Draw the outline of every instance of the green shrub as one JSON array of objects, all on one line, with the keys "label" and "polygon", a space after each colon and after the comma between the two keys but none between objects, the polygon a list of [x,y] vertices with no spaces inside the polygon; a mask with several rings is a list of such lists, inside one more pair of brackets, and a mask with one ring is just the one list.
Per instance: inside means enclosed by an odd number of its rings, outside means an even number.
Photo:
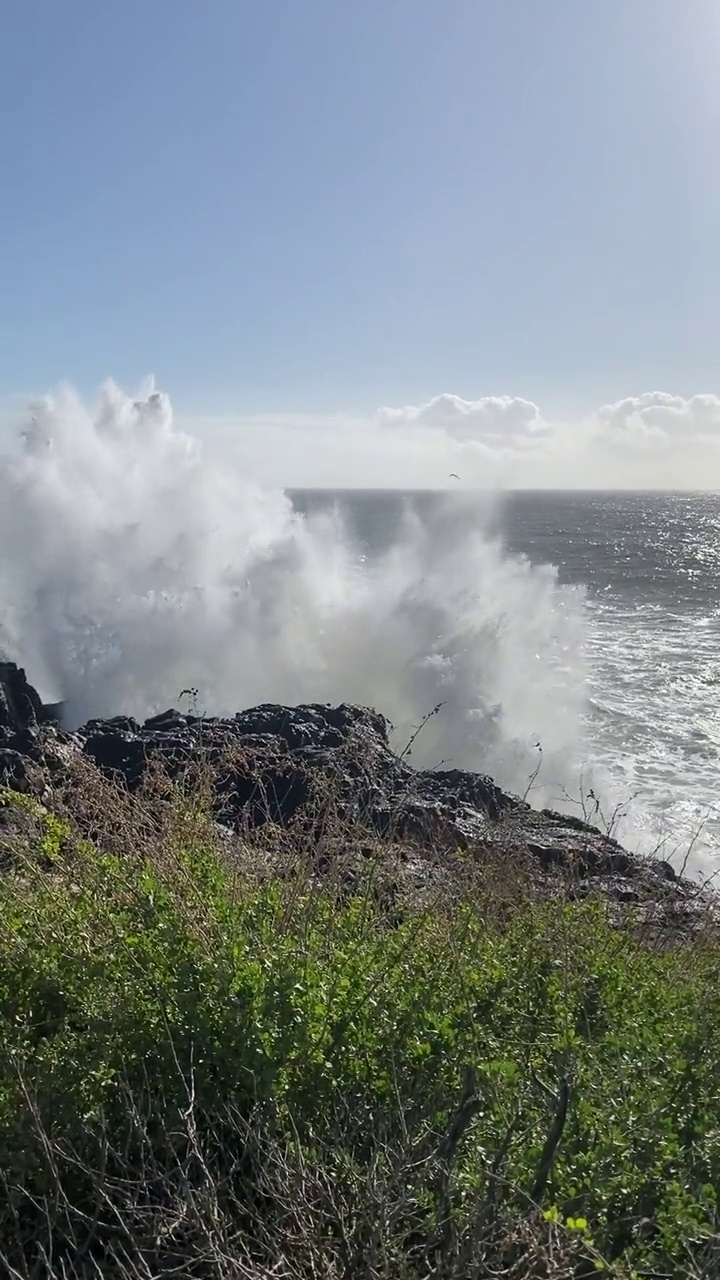
[{"label": "green shrub", "polygon": [[[34,834],[0,880],[0,1154],[5,1205],[0,1210],[0,1254],[19,1276],[113,1274],[169,1275],[170,1259],[188,1276],[264,1275],[262,1258],[283,1256],[286,1275],[311,1275],[309,1227],[317,1218],[315,1249],[340,1261],[324,1275],[482,1276],[497,1258],[517,1268],[532,1229],[539,1254],[515,1275],[541,1275],[560,1232],[570,1275],[580,1265],[628,1276],[633,1268],[691,1276],[716,1241],[720,1182],[720,1005],[717,944],[705,941],[653,952],[610,926],[602,903],[527,905],[500,926],[469,894],[452,912],[441,906],[391,921],[366,883],[349,896],[296,877],[244,884],[198,824],[180,840],[161,833],[133,856],[115,855],[78,836],[64,819],[36,810]],[[157,1226],[176,1213],[183,1199],[182,1229]],[[188,1226],[188,1196],[194,1205],[194,1234]]]}]

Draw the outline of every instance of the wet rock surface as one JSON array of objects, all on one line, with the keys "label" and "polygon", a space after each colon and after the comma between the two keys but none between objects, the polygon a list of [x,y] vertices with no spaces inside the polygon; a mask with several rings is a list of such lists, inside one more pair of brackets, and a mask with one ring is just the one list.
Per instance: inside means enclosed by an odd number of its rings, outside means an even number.
[{"label": "wet rock surface", "polygon": [[498,787],[489,777],[461,770],[416,770],[390,748],[387,720],[374,710],[347,704],[286,706],[264,704],[225,718],[197,717],[172,708],[141,723],[126,715],[91,720],[71,734],[57,725],[58,708],[45,706],[20,667],[0,662],[0,785],[26,791],[34,774],[52,776],[72,757],[85,756],[104,774],[130,790],[139,788],[151,767],[177,778],[189,768],[206,770],[212,778],[216,819],[227,827],[257,827],[268,821],[285,825],[316,820],[332,806],[341,821],[352,823],[390,840],[418,841],[439,856],[465,850],[481,855],[483,850],[512,849],[524,853],[539,877],[565,877],[573,897],[597,891],[619,903],[663,904],[690,917],[708,897],[660,859],[642,859],[627,852],[611,837],[575,817],[536,809]]}]

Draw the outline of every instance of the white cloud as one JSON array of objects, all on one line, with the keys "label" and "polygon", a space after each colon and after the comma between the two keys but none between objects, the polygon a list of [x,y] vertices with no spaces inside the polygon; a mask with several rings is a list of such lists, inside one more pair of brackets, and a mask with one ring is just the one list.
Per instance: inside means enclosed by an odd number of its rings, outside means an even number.
[{"label": "white cloud", "polygon": [[522,441],[536,439],[548,431],[537,404],[519,397],[490,396],[470,401],[446,392],[419,406],[406,406],[402,408],[384,408],[378,411],[378,421],[382,427],[428,428],[446,433],[450,438],[460,442],[477,442],[493,448],[503,450],[516,445]]},{"label": "white cloud", "polygon": [[603,405],[576,423],[553,421],[534,402],[511,396],[493,396],[471,401],[445,394],[420,405],[378,411],[378,422],[389,434],[401,427],[407,448],[418,447],[423,435],[444,442],[446,456],[468,484],[500,484],[519,487],[720,488],[720,395],[700,394],[687,398],[664,392],[650,392]]},{"label": "white cloud", "polygon": [[699,394],[688,399],[663,392],[649,392],[637,397],[629,397],[602,407],[595,416],[599,430],[599,437],[614,447],[622,447],[627,444],[645,447],[668,448],[675,444],[720,443],[720,397],[712,394]]}]

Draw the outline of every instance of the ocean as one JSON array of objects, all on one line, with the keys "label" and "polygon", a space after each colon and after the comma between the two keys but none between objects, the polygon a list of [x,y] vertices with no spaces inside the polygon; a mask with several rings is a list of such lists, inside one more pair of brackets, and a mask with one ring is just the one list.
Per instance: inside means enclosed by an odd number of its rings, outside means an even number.
[{"label": "ocean", "polygon": [[[458,503],[474,503],[483,514],[484,528],[510,553],[535,566],[554,566],[558,583],[574,590],[585,621],[582,636],[585,699],[579,711],[580,732],[574,746],[577,780],[565,776],[555,798],[562,808],[575,808],[616,826],[628,844],[664,855],[705,875],[714,873],[720,860],[720,559],[720,495],[679,493],[523,492],[496,496],[463,494]],[[334,506],[341,511],[370,560],[396,541],[403,511],[411,509],[427,520],[436,504],[454,500],[426,493],[317,492],[293,494],[297,507],[305,512]],[[539,741],[545,725],[536,725]],[[569,654],[568,668],[579,655]]]},{"label": "ocean", "polygon": [[214,460],[175,426],[169,400],[159,392],[134,402],[109,383],[97,404],[87,408],[71,390],[38,406],[0,459],[0,653],[21,663],[47,702],[65,702],[69,724],[119,712],[143,717],[182,702],[182,690],[197,688],[197,707],[207,714],[226,714],[264,702],[354,702],[373,706],[390,720],[394,745],[402,748],[414,734],[412,761],[420,766],[450,765],[485,772],[535,805],[556,807],[610,827],[628,847],[659,854],[703,877],[720,870],[720,807],[716,794],[720,740],[720,496],[703,494],[519,493],[286,492],[257,485],[231,457]]}]

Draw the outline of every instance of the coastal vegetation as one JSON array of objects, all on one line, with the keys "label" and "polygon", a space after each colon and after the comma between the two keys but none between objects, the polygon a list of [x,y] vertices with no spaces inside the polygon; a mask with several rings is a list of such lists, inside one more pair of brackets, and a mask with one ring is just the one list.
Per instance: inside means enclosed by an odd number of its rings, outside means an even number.
[{"label": "coastal vegetation", "polygon": [[0,822],[0,1268],[14,1280],[208,1278],[462,1280],[466,1277],[703,1277],[720,1273],[720,947],[710,914],[686,929],[657,931],[630,901],[621,916],[601,891],[537,894],[525,882],[511,842],[483,860],[458,854],[457,875],[436,875],[440,855],[429,846],[370,837],[328,808],[312,822],[230,831],[218,827],[202,779],[186,787],[157,773],[133,796],[87,766],[63,789],[1,793]]}]

